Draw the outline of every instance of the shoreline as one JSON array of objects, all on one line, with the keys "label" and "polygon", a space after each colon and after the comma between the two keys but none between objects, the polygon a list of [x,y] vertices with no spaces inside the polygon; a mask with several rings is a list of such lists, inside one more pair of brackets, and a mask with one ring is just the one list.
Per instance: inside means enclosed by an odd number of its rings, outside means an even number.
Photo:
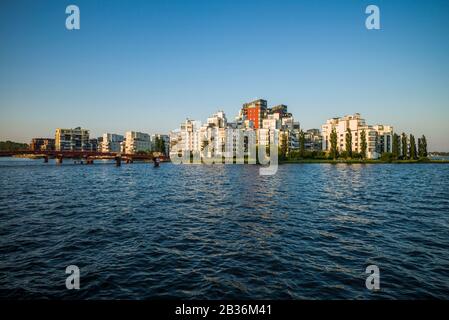
[{"label": "shoreline", "polygon": [[321,164],[449,164],[449,160],[396,160],[392,161],[372,160],[339,160],[317,159],[302,159],[300,160],[280,160],[278,164],[314,164],[312,163]]},{"label": "shoreline", "polygon": [[[278,160],[278,164],[282,165],[283,164],[449,164],[449,159],[444,159],[434,160],[430,159],[426,160],[395,160],[391,161],[375,160],[348,159],[339,159],[335,160],[329,159],[294,159],[289,160]],[[10,158],[37,160],[44,158],[39,155],[28,155],[17,155]],[[183,163],[186,164],[205,164],[203,163],[196,163],[193,162],[189,163]],[[168,159],[162,162],[172,162]],[[243,164],[247,164],[247,159],[245,159]],[[95,159],[98,160],[111,160],[109,159]],[[235,158],[233,164],[237,164]]]}]

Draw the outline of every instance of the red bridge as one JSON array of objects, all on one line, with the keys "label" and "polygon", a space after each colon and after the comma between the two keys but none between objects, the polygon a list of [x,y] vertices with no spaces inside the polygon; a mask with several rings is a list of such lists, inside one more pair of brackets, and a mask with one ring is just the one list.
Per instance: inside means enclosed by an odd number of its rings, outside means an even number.
[{"label": "red bridge", "polygon": [[14,151],[0,151],[0,157],[10,157],[24,155],[24,156],[28,155],[44,159],[44,162],[48,162],[48,158],[55,158],[57,164],[61,164],[64,158],[69,159],[82,159],[86,161],[86,164],[93,164],[94,159],[112,159],[116,161],[116,165],[120,166],[122,161],[125,161],[127,163],[132,163],[136,160],[149,160],[153,161],[157,158],[162,162],[169,160],[165,157],[155,157],[153,155],[145,154],[127,154],[111,152],[82,151],[44,151],[22,150],[18,150]]}]

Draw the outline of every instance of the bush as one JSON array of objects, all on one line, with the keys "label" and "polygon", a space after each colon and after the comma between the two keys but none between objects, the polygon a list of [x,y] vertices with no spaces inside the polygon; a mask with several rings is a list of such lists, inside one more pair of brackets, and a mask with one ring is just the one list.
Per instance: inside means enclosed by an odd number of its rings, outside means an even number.
[{"label": "bush", "polygon": [[361,153],[354,152],[352,158],[354,159],[359,159],[357,160],[362,159],[363,159],[363,157]]},{"label": "bush", "polygon": [[381,156],[380,160],[386,162],[392,162],[394,159],[394,155],[392,153],[388,152],[384,152]]},{"label": "bush", "polygon": [[342,151],[340,155],[340,158],[346,159],[349,158],[349,153],[346,151]]},{"label": "bush", "polygon": [[326,159],[326,153],[322,151],[313,151],[312,154],[312,158],[316,159],[320,159],[321,160]]}]

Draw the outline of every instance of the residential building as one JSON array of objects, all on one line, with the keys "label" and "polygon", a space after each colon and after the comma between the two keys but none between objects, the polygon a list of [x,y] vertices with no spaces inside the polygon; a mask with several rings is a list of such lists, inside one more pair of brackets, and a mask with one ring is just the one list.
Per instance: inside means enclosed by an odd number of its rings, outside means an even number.
[{"label": "residential building", "polygon": [[170,142],[170,154],[169,152],[170,157],[179,156],[181,155],[183,151],[182,146],[183,144],[182,137],[181,133],[179,129],[174,129],[176,130],[172,130],[169,134]]},{"label": "residential building", "polygon": [[88,145],[86,149],[88,149],[85,151],[91,151],[95,152],[99,151],[100,145],[98,138],[92,138],[94,139],[89,139],[89,141]]},{"label": "residential building", "polygon": [[55,138],[55,150],[60,151],[87,151],[91,149],[89,141],[89,130],[83,129],[80,127],[72,129],[62,129],[60,128],[56,129]]},{"label": "residential building", "polygon": [[377,125],[373,126],[374,129],[377,133],[377,150],[376,150],[380,155],[384,152],[392,152],[393,136],[394,135],[393,128],[392,126],[384,125]]},{"label": "residential building", "polygon": [[328,120],[322,127],[322,151],[329,151],[331,146],[330,141],[330,137],[333,129],[335,128],[337,135],[337,150],[340,152],[346,151],[346,133],[350,130],[352,137],[352,152],[361,152],[361,141],[360,139],[362,131],[365,131],[367,146],[367,158],[372,159],[376,159],[380,157],[383,152],[391,152],[392,148],[392,141],[393,129],[391,126],[379,125],[374,126],[365,124],[367,123],[358,112],[353,115],[349,115],[339,118],[333,118]]},{"label": "residential building", "polygon": [[281,118],[286,117],[290,117],[293,115],[287,112],[287,106],[282,104],[270,108],[269,110],[268,108],[268,114],[279,114],[280,119]]},{"label": "residential building", "polygon": [[319,129],[310,129],[304,132],[305,144],[305,150],[310,151],[321,151],[322,149],[322,137],[321,133]]},{"label": "residential building", "polygon": [[[295,122],[291,113],[288,113],[286,105],[279,105],[268,109],[266,100],[260,99],[244,104],[234,122],[228,122],[224,111],[219,111],[208,118],[205,124],[188,119],[180,125],[180,129],[175,130],[170,133],[170,150],[173,155],[179,155],[185,152],[189,152],[192,154],[201,153],[205,156],[209,157],[214,156],[230,156],[226,152],[237,151],[237,144],[243,143],[244,150],[248,152],[248,138],[255,139],[255,144],[262,146],[269,147],[270,143],[277,137],[279,146],[286,148],[287,154],[290,150],[299,148],[300,127],[299,122]],[[234,130],[239,130],[239,135],[243,135],[243,140],[238,141]]]},{"label": "residential building", "polygon": [[[216,156],[224,156],[229,157],[231,151],[234,153],[239,150],[238,145],[243,143],[242,149],[248,153],[249,139],[255,139],[254,145],[269,147],[276,136],[279,147],[284,148],[288,152],[293,149],[299,149],[300,127],[299,122],[294,121],[292,114],[288,112],[286,105],[278,105],[271,108],[267,108],[267,100],[260,99],[244,104],[234,122],[228,122],[225,114],[222,110],[217,112],[207,119],[207,121],[202,126],[200,122],[188,119],[180,125],[180,128],[175,130],[170,133],[170,154],[179,156],[186,152],[194,155],[201,152],[203,156],[209,157]],[[237,130],[240,138],[237,140]]]},{"label": "residential building", "polygon": [[121,152],[121,144],[124,140],[124,136],[122,135],[110,133],[104,133],[102,137],[101,150],[103,152],[115,152],[117,153]]},{"label": "residential building", "polygon": [[47,138],[33,138],[30,145],[30,150],[35,151],[51,151],[55,150],[55,139]]},{"label": "residential building", "polygon": [[226,148],[227,140],[227,132],[228,124],[226,116],[223,111],[219,111],[208,118],[206,123],[199,127],[196,132],[196,139],[198,142],[194,147],[192,151],[197,152],[203,152],[206,156],[210,157],[215,156],[223,156]]},{"label": "residential building", "polygon": [[248,120],[248,124],[252,122],[254,129],[262,128],[262,122],[264,118],[266,118],[267,113],[268,109],[267,106],[267,101],[262,99],[257,100],[243,104],[243,106],[240,115],[243,120]]},{"label": "residential building", "polygon": [[130,132],[126,132],[124,144],[124,148],[125,148],[124,152],[127,154],[134,154],[140,152],[144,152],[151,151],[151,139],[149,134],[145,133],[138,132],[132,131],[128,131]]}]

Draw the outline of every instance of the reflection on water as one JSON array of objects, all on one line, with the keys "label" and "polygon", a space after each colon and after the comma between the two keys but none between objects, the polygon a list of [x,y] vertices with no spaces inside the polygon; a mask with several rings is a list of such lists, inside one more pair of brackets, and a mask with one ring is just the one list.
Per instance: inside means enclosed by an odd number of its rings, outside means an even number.
[{"label": "reflection on water", "polygon": [[[68,162],[61,166],[23,159],[0,159],[0,297],[34,298],[38,297],[95,299],[112,298],[256,298],[289,299],[312,298],[324,299],[369,298],[449,298],[449,185],[449,166],[428,164],[406,165],[337,165],[317,164],[281,165],[276,176],[259,176],[259,167],[250,165],[178,166],[163,163],[158,169],[149,164],[124,165],[119,168],[108,162],[99,162],[92,166],[74,165]],[[381,292],[373,293],[365,288],[365,267],[370,264],[379,265],[381,272]],[[76,291],[65,290],[65,266],[77,264],[81,270],[81,289]]]}]

